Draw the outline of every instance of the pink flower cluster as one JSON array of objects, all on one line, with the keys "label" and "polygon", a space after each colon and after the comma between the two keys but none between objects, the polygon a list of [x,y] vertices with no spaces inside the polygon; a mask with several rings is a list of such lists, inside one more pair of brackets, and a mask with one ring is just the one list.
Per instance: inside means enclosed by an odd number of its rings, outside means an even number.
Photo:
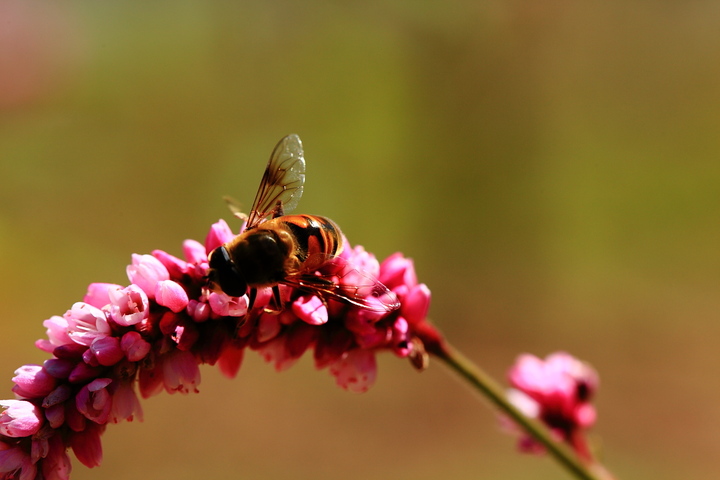
[{"label": "pink flower cluster", "polygon": [[[557,352],[547,356],[545,360],[529,354],[520,355],[508,374],[512,388],[509,393],[509,400],[528,417],[535,418],[546,424],[560,440],[569,444],[579,455],[587,460],[591,458],[585,435],[586,431],[595,424],[596,412],[591,401],[598,387],[598,377],[596,371],[589,365],[564,352]],[[519,446],[522,451],[536,453],[543,452],[542,446],[529,436],[522,435],[520,439]]]},{"label": "pink flower cluster", "polygon": [[63,315],[46,319],[47,339],[37,340],[36,345],[53,356],[41,365],[26,365],[16,370],[13,380],[16,399],[0,402],[4,410],[0,415],[0,479],[68,479],[71,467],[67,449],[72,448],[78,460],[90,468],[102,463],[101,436],[107,424],[143,418],[137,391],[144,399],[160,392],[196,392],[200,381],[199,364],[217,365],[230,378],[238,373],[246,347],[257,351],[278,370],[286,369],[312,348],[317,368],[328,368],[342,388],[362,393],[372,386],[376,376],[376,352],[386,350],[410,359],[418,369],[426,366],[426,345],[432,349],[442,338],[426,319],[431,294],[426,286],[417,282],[412,261],[396,253],[381,263],[361,247],[346,247],[342,255],[345,272],[338,272],[338,282],[350,282],[360,270],[377,278],[397,296],[401,308],[390,312],[378,312],[281,285],[284,304],[280,313],[265,311],[272,296],[270,288],[258,291],[253,307],[248,310],[248,296],[232,297],[207,290],[208,253],[235,236],[223,220],[212,226],[204,244],[187,239],[183,245],[184,260],[158,250],[149,255],[133,255],[127,270],[129,286],[99,283],[91,284],[85,297]]}]

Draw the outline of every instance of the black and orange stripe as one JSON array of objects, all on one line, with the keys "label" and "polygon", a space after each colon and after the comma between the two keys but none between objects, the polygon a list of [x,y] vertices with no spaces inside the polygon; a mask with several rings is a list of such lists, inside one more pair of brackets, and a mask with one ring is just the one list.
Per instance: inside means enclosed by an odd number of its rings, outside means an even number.
[{"label": "black and orange stripe", "polygon": [[[295,238],[297,258],[303,263],[301,270],[311,270],[320,266],[326,258],[338,255],[342,249],[342,235],[338,226],[330,219],[318,216],[301,214],[278,217],[277,221],[282,221]],[[313,265],[305,264],[309,260]]]}]

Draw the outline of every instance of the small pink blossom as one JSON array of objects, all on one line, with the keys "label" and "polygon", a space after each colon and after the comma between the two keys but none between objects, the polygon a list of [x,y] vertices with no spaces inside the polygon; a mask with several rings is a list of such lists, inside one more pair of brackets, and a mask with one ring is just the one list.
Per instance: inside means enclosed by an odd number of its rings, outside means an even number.
[{"label": "small pink blossom", "polygon": [[86,426],[83,430],[77,431],[70,435],[69,444],[79,461],[89,468],[92,468],[100,465],[102,461],[102,447],[100,437],[106,427],[105,423],[101,425],[93,422],[88,422]]},{"label": "small pink blossom", "polygon": [[184,261],[162,250],[152,250],[152,256],[156,258],[167,270],[170,278],[180,278],[187,273],[191,269],[191,265]]},{"label": "small pink blossom", "polygon": [[219,221],[212,225],[204,243],[206,254],[208,254],[216,248],[228,242],[236,236],[229,227],[225,220],[221,219]]},{"label": "small pink blossom", "polygon": [[165,280],[169,280],[169,274],[167,268],[157,259],[151,255],[142,255],[132,254],[132,263],[126,268],[129,281],[141,288],[147,295],[149,299],[154,299],[156,286],[159,281]]},{"label": "small pink blossom", "polygon": [[344,389],[356,393],[365,393],[374,383],[376,378],[377,368],[375,355],[373,351],[364,349],[355,349],[346,353],[341,359],[330,366],[330,373],[336,377],[337,384]]},{"label": "small pink blossom", "polygon": [[15,394],[21,398],[25,398],[30,399],[43,397],[49,394],[56,386],[57,380],[45,371],[42,366],[36,365],[26,365],[19,368],[15,371],[15,375],[12,380],[15,384],[12,390]]},{"label": "small pink blossom", "polygon": [[4,442],[0,441],[0,478],[4,479],[32,480],[36,480],[37,469],[36,465],[32,460],[29,454],[18,447],[14,447]]},{"label": "small pink blossom", "polygon": [[400,312],[402,316],[408,320],[410,324],[416,324],[426,319],[430,304],[431,294],[429,288],[424,284],[419,284],[411,287],[402,299]]},{"label": "small pink blossom", "polygon": [[[581,456],[588,456],[587,446],[582,433],[594,424],[596,417],[595,408],[590,402],[598,385],[598,377],[594,369],[587,364],[564,352],[558,352],[547,356],[544,360],[529,354],[520,355],[509,372],[508,377],[514,390],[509,398],[523,412],[546,423],[558,436],[571,444]],[[530,444],[534,441],[524,437],[520,440],[523,451],[537,451],[542,449]]]},{"label": "small pink blossom", "polygon": [[162,365],[163,382],[166,390],[170,393],[178,392],[184,394],[191,392],[198,393],[197,386],[200,382],[200,372],[196,361],[192,353],[186,351],[176,350],[165,355]]},{"label": "small pink blossom", "polygon": [[208,303],[213,313],[219,316],[241,317],[247,313],[247,296],[237,297],[231,297],[223,293],[216,293],[214,292],[209,295]]},{"label": "small pink blossom", "polygon": [[42,465],[43,480],[69,480],[71,471],[71,467],[70,460],[67,454],[65,445],[59,435],[53,435],[48,441],[48,451],[43,460]]},{"label": "small pink blossom", "polygon": [[401,253],[397,252],[385,259],[380,266],[380,272],[378,279],[392,290],[397,287],[405,285],[411,287],[417,285],[417,278],[412,260],[404,257]]},{"label": "small pink blossom", "polygon": [[234,378],[237,374],[242,364],[242,361],[244,357],[244,348],[237,347],[234,345],[230,345],[223,350],[217,361],[218,367],[222,374],[229,378]]},{"label": "small pink blossom", "polygon": [[79,412],[84,415],[87,419],[99,424],[107,423],[108,418],[112,405],[112,398],[106,387],[113,381],[108,378],[98,378],[83,387],[76,396],[76,406]]},{"label": "small pink blossom", "polygon": [[261,315],[258,322],[256,337],[257,341],[264,343],[276,337],[281,332],[281,325],[279,315],[267,314],[267,313]]},{"label": "small pink blossom", "polygon": [[120,345],[120,339],[117,337],[109,337],[101,337],[94,340],[89,349],[95,357],[100,365],[105,366],[110,366],[114,365],[124,358],[124,353]]},{"label": "small pink blossom", "polygon": [[[193,264],[198,265],[208,262],[207,254],[205,246],[196,240],[188,239],[183,242],[183,252],[186,259],[189,264]],[[231,232],[231,238],[233,236]]]},{"label": "small pink blossom", "polygon": [[0,415],[0,434],[10,437],[23,437],[35,434],[40,428],[43,422],[43,416],[41,410],[36,406],[29,402],[21,400],[0,400],[0,405],[6,409]]},{"label": "small pink blossom", "polygon": [[120,342],[120,347],[129,361],[133,362],[137,362],[143,359],[149,353],[151,346],[147,341],[145,341],[139,333],[135,331],[125,333]]},{"label": "small pink blossom", "polygon": [[83,302],[77,302],[65,313],[64,317],[67,321],[68,325],[67,331],[71,340],[81,345],[88,346],[97,338],[109,335],[111,331],[106,315],[103,311],[97,308]]},{"label": "small pink blossom", "polygon": [[258,352],[265,361],[269,363],[273,363],[276,371],[280,372],[286,370],[296,363],[299,358],[300,357],[292,355],[290,351],[286,348],[286,339],[283,337],[276,337],[271,340],[262,344],[258,349]]},{"label": "small pink blossom", "polygon": [[112,423],[118,423],[123,420],[132,421],[136,418],[141,422],[143,419],[143,411],[135,390],[133,378],[124,381],[116,382],[117,387],[112,395],[112,404],[109,419]]},{"label": "small pink blossom", "polygon": [[304,296],[300,296],[292,305],[292,310],[299,319],[313,325],[322,325],[328,321],[328,310],[326,305],[317,295],[306,295]]},{"label": "small pink blossom", "polygon": [[210,306],[206,303],[193,300],[189,300],[187,308],[187,313],[192,317],[194,321],[199,322],[203,322],[209,319],[212,311]]},{"label": "small pink blossom", "polygon": [[132,284],[125,288],[118,286],[110,287],[107,292],[110,305],[110,316],[114,322],[121,326],[130,326],[139,323],[147,318],[149,314],[149,300],[147,294],[137,285]]},{"label": "small pink blossom", "polygon": [[42,350],[51,354],[55,348],[62,345],[73,343],[68,334],[68,321],[64,317],[54,316],[42,322],[46,329],[47,340],[43,339],[37,341],[35,345]]},{"label": "small pink blossom", "polygon": [[107,283],[93,283],[88,286],[88,290],[83,299],[83,302],[101,309],[110,303],[109,291],[112,289],[123,288],[119,285]]},{"label": "small pink blossom", "polygon": [[189,299],[185,290],[177,283],[171,280],[162,280],[157,283],[155,293],[155,300],[159,305],[164,306],[177,313],[182,311],[187,307]]}]

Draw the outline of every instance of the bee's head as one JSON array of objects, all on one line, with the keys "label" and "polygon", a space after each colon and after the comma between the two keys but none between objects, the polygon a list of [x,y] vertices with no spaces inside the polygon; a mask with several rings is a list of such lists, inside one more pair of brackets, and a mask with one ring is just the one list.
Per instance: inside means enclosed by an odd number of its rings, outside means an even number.
[{"label": "bee's head", "polygon": [[226,246],[220,246],[211,252],[208,258],[209,263],[208,282],[208,287],[215,292],[219,290],[230,296],[239,297],[245,294],[247,289],[247,283],[236,267],[230,256]]}]

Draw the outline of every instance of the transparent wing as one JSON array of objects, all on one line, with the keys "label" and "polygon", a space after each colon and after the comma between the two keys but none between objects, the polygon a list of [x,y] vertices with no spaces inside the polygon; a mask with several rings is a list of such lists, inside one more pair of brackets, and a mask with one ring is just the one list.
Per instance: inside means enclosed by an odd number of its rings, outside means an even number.
[{"label": "transparent wing", "polygon": [[333,257],[322,269],[324,273],[300,273],[287,276],[282,283],[301,289],[311,291],[326,299],[330,298],[373,311],[383,313],[389,313],[399,308],[400,304],[395,294],[387,287],[370,274],[355,268],[349,268],[347,262],[339,257]]},{"label": "transparent wing", "polygon": [[247,225],[248,229],[253,228],[270,216],[285,213],[294,209],[302,194],[305,177],[305,164],[301,140],[297,135],[292,134],[281,139],[275,147],[268,163],[249,215]]}]

